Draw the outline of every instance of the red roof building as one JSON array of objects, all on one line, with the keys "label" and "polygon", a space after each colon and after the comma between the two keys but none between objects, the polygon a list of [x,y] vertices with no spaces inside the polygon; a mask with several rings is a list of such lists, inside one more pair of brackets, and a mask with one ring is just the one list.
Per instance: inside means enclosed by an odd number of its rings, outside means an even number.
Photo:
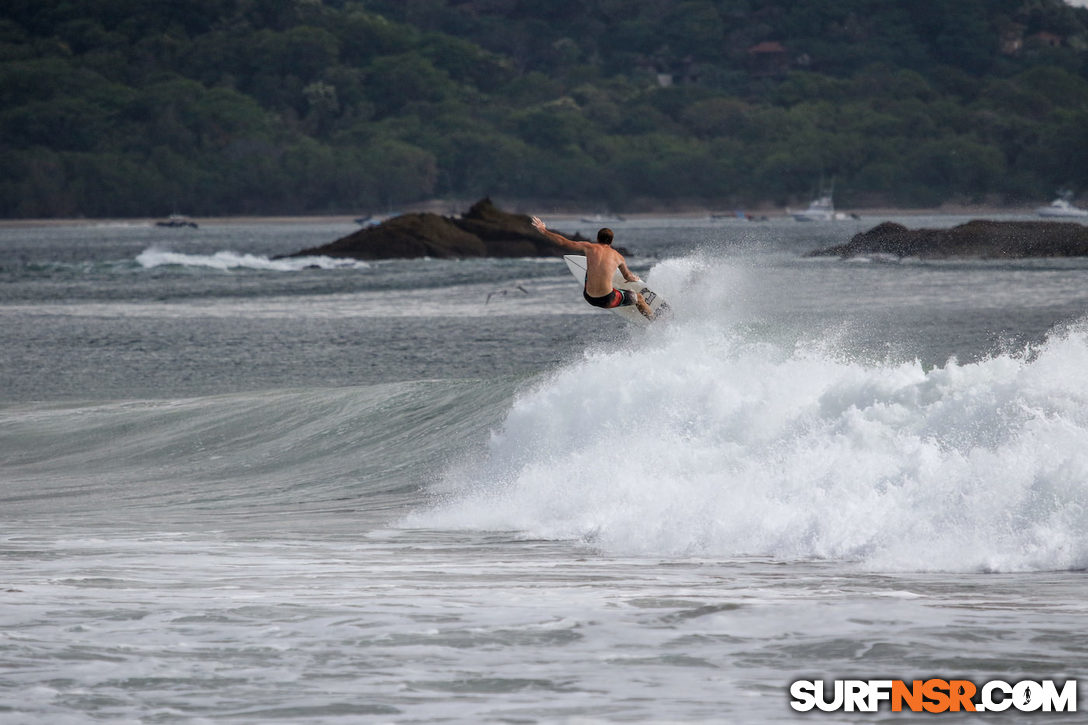
[{"label": "red roof building", "polygon": [[776,41],[765,41],[747,49],[751,71],[755,75],[778,75],[787,72],[790,66],[790,58],[787,49],[780,43]]}]

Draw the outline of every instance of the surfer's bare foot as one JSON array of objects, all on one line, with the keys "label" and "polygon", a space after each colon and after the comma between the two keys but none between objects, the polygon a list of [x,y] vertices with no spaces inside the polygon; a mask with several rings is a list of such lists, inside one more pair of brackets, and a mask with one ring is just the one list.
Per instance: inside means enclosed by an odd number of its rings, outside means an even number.
[{"label": "surfer's bare foot", "polygon": [[652,321],[655,319],[655,315],[649,306],[645,301],[641,293],[637,293],[636,305],[639,310],[648,320]]}]

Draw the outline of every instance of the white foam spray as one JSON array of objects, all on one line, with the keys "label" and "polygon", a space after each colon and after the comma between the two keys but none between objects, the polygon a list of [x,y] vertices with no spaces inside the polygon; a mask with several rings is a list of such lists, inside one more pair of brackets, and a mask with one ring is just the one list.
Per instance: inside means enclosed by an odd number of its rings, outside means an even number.
[{"label": "white foam spray", "polygon": [[[884,570],[1046,570],[1088,567],[1088,323],[1067,328],[1033,350],[926,370],[920,363],[858,362],[824,344],[794,346],[749,340],[718,321],[679,321],[668,328],[653,328],[624,349],[596,350],[519,396],[491,441],[487,457],[458,465],[436,489],[439,503],[408,518],[407,525],[521,531],[532,537],[585,539],[616,553],[716,556],[764,555],[782,558],[837,558]],[[670,279],[699,271],[679,265],[652,280],[663,292]]]},{"label": "white foam spray", "polygon": [[151,268],[170,265],[207,268],[220,270],[245,269],[290,272],[313,268],[329,269],[338,268],[366,269],[370,265],[360,260],[331,258],[322,256],[273,259],[265,256],[229,251],[220,251],[210,255],[181,253],[153,247],[144,251],[136,257],[137,263],[146,268]]}]

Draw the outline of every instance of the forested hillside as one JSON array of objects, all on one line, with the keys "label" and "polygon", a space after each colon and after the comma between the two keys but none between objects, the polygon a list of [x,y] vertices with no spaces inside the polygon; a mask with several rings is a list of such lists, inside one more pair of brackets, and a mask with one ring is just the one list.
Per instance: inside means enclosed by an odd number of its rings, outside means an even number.
[{"label": "forested hillside", "polygon": [[418,0],[4,0],[0,22],[0,216],[116,216],[383,211],[428,198],[538,199],[620,211],[694,203],[716,208],[804,200],[819,181],[834,179],[838,204],[922,206],[984,200],[1013,203],[1046,201],[1061,187],[1088,192],[1088,11],[1048,0]]}]

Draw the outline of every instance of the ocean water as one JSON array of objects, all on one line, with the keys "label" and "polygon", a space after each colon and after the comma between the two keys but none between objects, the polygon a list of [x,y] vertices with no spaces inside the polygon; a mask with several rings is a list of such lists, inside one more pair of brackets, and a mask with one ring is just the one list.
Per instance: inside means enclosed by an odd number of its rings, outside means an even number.
[{"label": "ocean water", "polygon": [[[919,719],[899,713],[798,713],[790,708],[789,683],[799,679],[1076,680],[1088,666],[1088,285],[1088,260],[962,261],[808,259],[803,252],[843,241],[884,218],[819,225],[646,218],[613,225],[633,268],[672,303],[672,319],[644,329],[587,306],[561,260],[382,261],[273,258],[335,239],[354,227],[337,223],[236,222],[175,231],[135,223],[0,227],[0,723],[360,723],[865,722]],[[1006,713],[988,716],[925,716],[983,722],[1076,721],[1080,714]],[[952,226],[963,217],[901,219],[912,226]],[[561,231],[593,233],[576,219],[547,219]]]}]

